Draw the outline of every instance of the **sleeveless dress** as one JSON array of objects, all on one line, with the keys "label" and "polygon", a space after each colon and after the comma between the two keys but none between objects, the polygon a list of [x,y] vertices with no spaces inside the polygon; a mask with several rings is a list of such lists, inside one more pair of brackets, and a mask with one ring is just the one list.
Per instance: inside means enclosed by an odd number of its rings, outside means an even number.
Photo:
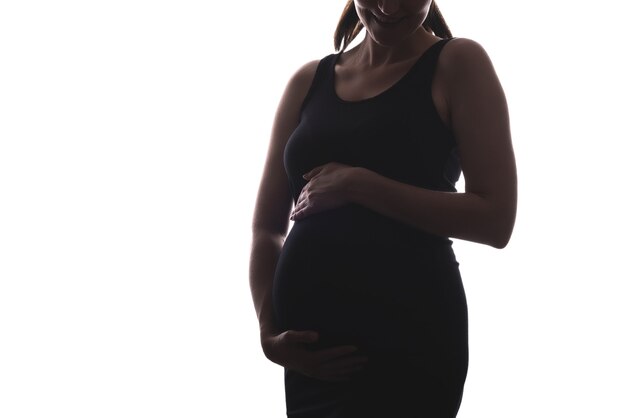
[{"label": "sleeveless dress", "polygon": [[[468,364],[466,298],[450,239],[427,233],[355,204],[348,205],[312,215],[294,223],[285,242],[278,261],[273,284],[273,309],[278,327],[283,330],[317,330],[321,339],[310,348],[317,349],[347,344],[357,346],[369,359],[365,369],[346,382],[328,382],[307,377],[289,369],[285,369],[285,391],[288,417],[296,418],[407,417],[450,418],[456,416],[461,400]],[[339,54],[329,55],[320,61],[309,91],[302,105],[299,124],[286,144],[284,163],[295,202],[306,181],[301,176],[316,166],[331,162],[364,167],[386,177],[423,188],[446,192],[456,192],[454,185],[461,173],[453,135],[440,119],[432,100],[431,84],[439,54],[448,40],[441,40],[430,47],[395,85],[375,97],[359,101],[344,101],[335,94],[334,70]]]}]

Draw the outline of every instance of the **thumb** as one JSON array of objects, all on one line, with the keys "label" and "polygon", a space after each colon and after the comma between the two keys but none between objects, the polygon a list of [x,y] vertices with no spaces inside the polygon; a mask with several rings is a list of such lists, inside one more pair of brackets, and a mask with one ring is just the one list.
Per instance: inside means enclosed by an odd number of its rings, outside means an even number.
[{"label": "thumb", "polygon": [[290,342],[308,343],[312,343],[317,341],[319,337],[318,333],[314,331],[287,331],[285,334],[285,339]]}]

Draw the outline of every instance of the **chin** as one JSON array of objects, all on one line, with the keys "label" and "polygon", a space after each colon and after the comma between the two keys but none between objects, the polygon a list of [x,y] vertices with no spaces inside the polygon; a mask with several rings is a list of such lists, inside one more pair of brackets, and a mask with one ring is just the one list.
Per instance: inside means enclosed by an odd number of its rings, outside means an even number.
[{"label": "chin", "polygon": [[366,29],[370,37],[378,44],[382,46],[393,46],[403,42],[421,28],[422,22],[417,19],[408,17],[394,25],[383,26],[377,22],[376,18],[370,15],[370,16],[367,22]]},{"label": "chin", "polygon": [[397,34],[390,34],[382,33],[374,31],[370,31],[369,35],[375,43],[385,47],[392,47],[400,44],[411,36],[415,31],[407,33]]}]

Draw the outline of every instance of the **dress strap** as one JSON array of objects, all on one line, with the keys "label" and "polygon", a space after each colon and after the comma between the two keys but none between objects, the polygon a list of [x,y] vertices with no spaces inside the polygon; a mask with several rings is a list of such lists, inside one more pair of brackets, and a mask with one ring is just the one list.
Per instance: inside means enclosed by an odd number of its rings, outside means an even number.
[{"label": "dress strap", "polygon": [[328,80],[329,71],[333,71],[335,62],[339,54],[330,54],[320,60],[317,66],[315,74],[310,87],[302,103],[300,111],[302,114],[302,112],[313,93],[317,90],[324,81],[324,80]]},{"label": "dress strap", "polygon": [[431,86],[437,65],[440,54],[443,49],[448,42],[455,38],[445,38],[447,39],[442,39],[434,44],[425,52],[423,57],[420,59],[422,72],[420,76],[422,80],[427,86]]}]

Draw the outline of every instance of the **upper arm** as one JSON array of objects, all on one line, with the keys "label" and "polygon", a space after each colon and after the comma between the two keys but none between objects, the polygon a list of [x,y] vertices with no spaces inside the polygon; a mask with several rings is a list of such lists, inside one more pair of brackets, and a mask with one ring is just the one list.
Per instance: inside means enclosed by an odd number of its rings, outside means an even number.
[{"label": "upper arm", "polygon": [[450,42],[442,52],[440,60],[447,88],[446,101],[448,106],[449,124],[456,139],[465,180],[466,192],[480,196],[486,200],[502,224],[503,228],[512,229],[515,217],[517,198],[517,183],[515,161],[510,132],[508,110],[505,95],[493,66],[487,54],[479,44],[471,40],[460,38]]},{"label": "upper arm", "polygon": [[299,123],[301,106],[310,87],[319,61],[312,61],[301,67],[291,78],[286,87],[277,109],[274,120],[264,168],[257,196],[252,228],[285,235],[287,231],[289,220],[289,213],[292,203],[289,185],[283,162],[283,154],[285,146],[289,138]]}]

